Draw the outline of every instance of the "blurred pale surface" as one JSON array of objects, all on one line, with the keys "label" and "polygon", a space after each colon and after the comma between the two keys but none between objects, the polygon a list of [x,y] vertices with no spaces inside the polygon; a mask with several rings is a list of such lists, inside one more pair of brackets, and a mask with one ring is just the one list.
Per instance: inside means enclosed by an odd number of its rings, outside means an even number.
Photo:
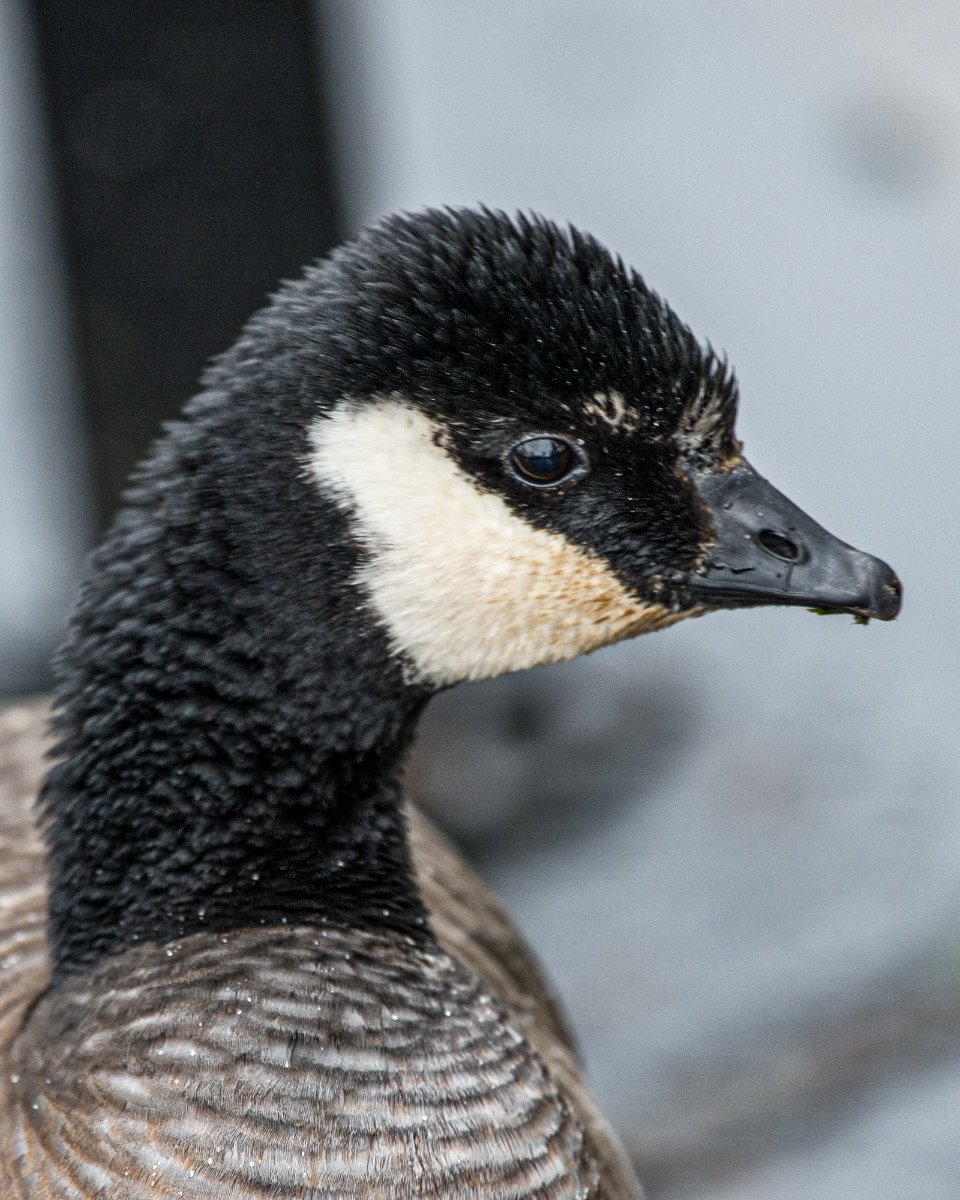
[{"label": "blurred pale surface", "polygon": [[41,114],[32,71],[30,39],[20,0],[0,2],[0,691],[17,688],[36,674],[40,660],[48,654],[53,631],[61,626],[79,566],[87,525],[75,428],[71,420],[72,387],[63,285],[48,179],[43,163]]},{"label": "blurred pale surface", "polygon": [[[950,3],[615,3],[364,0],[343,8],[341,63],[359,61],[366,90],[348,100],[353,123],[343,153],[358,166],[357,220],[400,206],[469,201],[537,209],[592,229],[633,262],[697,330],[730,353],[743,385],[742,433],[754,464],[839,535],[890,560],[905,580],[906,610],[897,625],[869,627],[787,611],[715,616],[555,672],[445,700],[432,716],[414,779],[431,796],[447,795],[451,824],[470,840],[547,964],[571,1010],[595,1084],[657,1195],[832,1200],[956,1197],[960,1185],[960,841],[958,641],[951,627],[957,579],[960,300],[960,8]],[[584,759],[596,775],[597,811],[572,821],[571,779],[582,780]]]}]

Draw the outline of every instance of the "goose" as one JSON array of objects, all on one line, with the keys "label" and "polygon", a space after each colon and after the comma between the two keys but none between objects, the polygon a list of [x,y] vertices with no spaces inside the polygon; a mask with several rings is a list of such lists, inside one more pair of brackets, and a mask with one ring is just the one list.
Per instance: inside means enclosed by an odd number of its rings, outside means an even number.
[{"label": "goose", "polygon": [[56,663],[52,766],[42,782],[47,704],[11,707],[0,719],[0,1193],[2,1198],[179,1198],[638,1197],[641,1190],[623,1150],[589,1093],[560,1009],[498,900],[403,795],[402,764],[424,704],[442,688],[564,659],[714,610],[780,603],[889,620],[899,612],[901,587],[890,566],[833,538],[749,466],[733,428],[739,390],[732,372],[641,279],[591,237],[536,216],[451,208],[387,217],[283,287],[204,376],[201,389],[135,473],[122,509],[92,559]]}]

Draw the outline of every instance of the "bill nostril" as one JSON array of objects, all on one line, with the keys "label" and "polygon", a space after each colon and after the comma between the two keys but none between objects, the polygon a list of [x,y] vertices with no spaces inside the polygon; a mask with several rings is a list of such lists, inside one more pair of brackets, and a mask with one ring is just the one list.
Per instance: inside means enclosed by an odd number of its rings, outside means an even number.
[{"label": "bill nostril", "polygon": [[804,557],[802,547],[785,535],[771,529],[763,529],[757,535],[757,541],[764,550],[774,557],[786,562],[796,563]]}]

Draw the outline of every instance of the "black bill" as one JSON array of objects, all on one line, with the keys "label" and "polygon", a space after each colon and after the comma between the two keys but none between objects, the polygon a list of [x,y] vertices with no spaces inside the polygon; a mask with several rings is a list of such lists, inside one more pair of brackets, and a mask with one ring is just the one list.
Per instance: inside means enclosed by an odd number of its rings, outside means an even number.
[{"label": "black bill", "polygon": [[741,607],[770,604],[804,606],[830,612],[849,612],[860,618],[894,619],[901,608],[902,587],[896,575],[884,561],[845,544],[825,530],[744,462],[725,472],[700,472],[692,477],[712,516],[716,541],[689,583],[693,598],[712,607]]}]

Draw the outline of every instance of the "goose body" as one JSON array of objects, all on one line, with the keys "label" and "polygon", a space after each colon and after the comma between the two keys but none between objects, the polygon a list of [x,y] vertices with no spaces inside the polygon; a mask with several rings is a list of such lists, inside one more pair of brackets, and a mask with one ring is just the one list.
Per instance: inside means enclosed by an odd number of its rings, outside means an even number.
[{"label": "goose body", "polygon": [[[0,1006],[4,1069],[0,1079],[0,1196],[313,1196],[318,1188],[318,1162],[303,1160],[304,1145],[324,1148],[326,1193],[367,1197],[399,1194],[390,1172],[410,1173],[409,1108],[419,1086],[422,1094],[420,1118],[428,1129],[443,1129],[450,1161],[441,1184],[418,1194],[498,1194],[494,1170],[520,1151],[522,1164],[505,1194],[568,1195],[570,1156],[594,1183],[582,1193],[620,1197],[638,1194],[631,1167],[584,1081],[564,1020],[533,959],[496,897],[425,816],[407,808],[412,861],[441,952],[420,961],[406,942],[371,939],[338,926],[282,927],[283,945],[262,927],[210,941],[202,936],[142,952],[133,983],[130,958],[121,955],[118,980],[87,980],[83,991],[66,993],[21,1037],[25,1015],[50,986],[45,853],[33,810],[44,771],[50,713],[45,702],[0,711]],[[206,1079],[219,1091],[226,1083],[216,1041],[226,1037],[229,1057],[246,1064],[247,1081],[235,1076],[227,1104],[183,1096],[187,1075]],[[211,1126],[222,1150],[232,1147],[236,1174],[223,1194],[198,1181],[210,1164]],[[343,1118],[344,1092],[367,1119],[367,1136],[394,1132],[372,1162],[360,1153],[361,1123]],[[135,1057],[166,1095],[157,1105],[133,1106]],[[239,1101],[243,1086],[271,1095],[270,1120]],[[468,1081],[461,1059],[483,1042],[482,1071]],[[61,1025],[93,1016],[102,1027],[65,1036]],[[202,1108],[193,1139],[180,1123],[194,1104]],[[515,1089],[528,1103],[505,1115],[501,1101]],[[202,955],[217,994],[196,987]],[[321,1086],[303,1093],[303,1077],[329,1081],[324,1106]],[[331,1159],[356,1153],[359,1170]],[[421,1062],[429,1064],[419,1079],[404,1068]],[[464,1124],[448,1118],[466,1103]],[[198,1074],[198,1068],[213,1061],[222,1068]],[[442,1059],[444,1035],[455,1043]]]},{"label": "goose body", "polygon": [[402,760],[424,702],[441,687],[564,658],[716,608],[765,603],[805,604],[889,619],[899,608],[899,585],[888,566],[833,539],[750,469],[732,430],[737,390],[730,375],[641,281],[590,239],[543,221],[451,211],[388,219],[284,289],[207,375],[204,388],[138,472],[124,509],[94,558],[59,659],[52,770],[41,784],[48,712],[42,704],[11,709],[0,720],[0,1197],[237,1197],[634,1197],[640,1192],[621,1148],[593,1101],[549,989],[494,896],[401,793]]}]

